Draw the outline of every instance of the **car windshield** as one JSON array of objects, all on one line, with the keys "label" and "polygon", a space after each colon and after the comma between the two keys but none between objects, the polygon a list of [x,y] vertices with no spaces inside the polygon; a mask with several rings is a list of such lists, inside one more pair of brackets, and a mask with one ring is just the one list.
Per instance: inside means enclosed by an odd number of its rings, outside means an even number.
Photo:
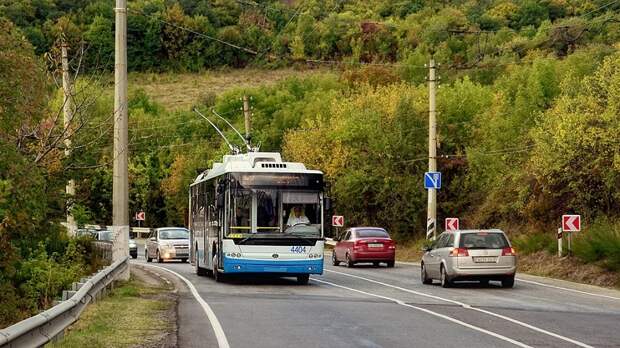
[{"label": "car windshield", "polygon": [[389,236],[387,232],[383,230],[377,229],[361,229],[363,230],[358,230],[356,231],[358,238],[389,238]]},{"label": "car windshield", "polygon": [[185,229],[167,229],[165,230],[161,230],[159,233],[159,239],[189,239],[189,232]]},{"label": "car windshield", "polygon": [[509,246],[508,242],[505,237],[503,233],[478,232],[476,233],[465,233],[461,235],[460,242],[460,247],[470,249],[501,249]]}]

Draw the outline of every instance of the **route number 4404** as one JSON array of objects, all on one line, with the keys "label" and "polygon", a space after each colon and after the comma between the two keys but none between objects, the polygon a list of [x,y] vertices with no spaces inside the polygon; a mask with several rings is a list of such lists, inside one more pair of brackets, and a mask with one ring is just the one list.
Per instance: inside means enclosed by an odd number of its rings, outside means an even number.
[{"label": "route number 4404", "polygon": [[306,251],[306,247],[304,246],[292,246],[290,250],[293,253],[305,253]]}]

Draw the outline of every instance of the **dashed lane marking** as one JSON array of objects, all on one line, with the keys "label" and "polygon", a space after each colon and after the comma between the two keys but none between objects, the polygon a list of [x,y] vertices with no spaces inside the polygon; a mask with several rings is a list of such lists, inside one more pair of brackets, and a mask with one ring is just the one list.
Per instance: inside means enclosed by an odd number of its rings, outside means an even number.
[{"label": "dashed lane marking", "polygon": [[402,306],[415,309],[426,313],[449,321],[488,335],[513,344],[520,347],[532,348],[530,346],[521,342],[502,335],[479,327],[442,314],[423,308],[408,304],[400,300],[381,295],[376,294],[352,288],[326,281],[312,278],[312,281],[329,285],[335,287],[366,295],[383,299],[390,301]]},{"label": "dashed lane marking", "polygon": [[366,281],[414,294],[450,303],[460,306],[464,308],[476,311],[490,315],[516,324],[527,328],[571,343],[584,348],[593,348],[592,346],[576,340],[555,333],[532,325],[506,316],[471,306],[471,305],[458,301],[413,290],[386,283],[371,279],[338,271],[328,270],[323,271],[338,274]]}]

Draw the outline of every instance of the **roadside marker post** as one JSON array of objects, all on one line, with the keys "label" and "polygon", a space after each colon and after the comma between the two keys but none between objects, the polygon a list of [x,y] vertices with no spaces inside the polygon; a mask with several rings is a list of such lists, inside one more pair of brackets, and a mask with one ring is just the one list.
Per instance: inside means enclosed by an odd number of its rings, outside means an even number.
[{"label": "roadside marker post", "polygon": [[562,228],[558,228],[557,234],[558,244],[558,257],[562,257],[562,249],[563,245],[562,232]]},{"label": "roadside marker post", "polygon": [[572,251],[572,232],[579,232],[581,229],[581,219],[580,215],[562,215],[562,228],[561,226],[562,231],[568,233],[567,238],[568,243],[567,248],[568,255],[570,256]]}]

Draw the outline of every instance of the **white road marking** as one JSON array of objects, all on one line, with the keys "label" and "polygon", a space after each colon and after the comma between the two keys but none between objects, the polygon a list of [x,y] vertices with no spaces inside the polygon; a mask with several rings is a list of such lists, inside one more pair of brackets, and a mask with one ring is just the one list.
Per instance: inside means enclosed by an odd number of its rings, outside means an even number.
[{"label": "white road marking", "polygon": [[531,348],[531,346],[499,334],[459,320],[433,311],[423,308],[408,304],[400,300],[381,295],[371,293],[337,284],[330,282],[312,278],[313,281],[329,285],[335,287],[370,296],[384,299],[395,303],[399,305],[415,309],[426,313],[449,321],[466,327],[474,330],[494,337],[521,347]]},{"label": "white road marking", "polygon": [[163,267],[152,265],[144,264],[144,266],[153,267],[172,273],[180,279],[183,280],[190,290],[192,294],[202,307],[210,322],[214,331],[218,344],[218,348],[230,348],[227,338],[219,321],[215,314],[211,308],[208,304],[200,295],[192,283],[187,279],[178,273],[169,269]]},{"label": "white road marking", "polygon": [[593,347],[582,342],[560,335],[538,327],[528,324],[506,316],[471,306],[471,305],[462,302],[424,293],[390,284],[363,277],[342,272],[324,269],[324,271],[327,272],[334,273],[374,283],[406,292],[458,305],[464,308],[469,309],[490,315],[499,318],[503,319],[538,332],[563,340],[584,348],[593,348]]},{"label": "white road marking", "polygon": [[517,281],[536,285],[555,289],[583,294],[598,297],[606,298],[616,300],[620,300],[620,298],[612,296],[588,292],[574,289],[551,285],[533,281],[517,278]]}]

